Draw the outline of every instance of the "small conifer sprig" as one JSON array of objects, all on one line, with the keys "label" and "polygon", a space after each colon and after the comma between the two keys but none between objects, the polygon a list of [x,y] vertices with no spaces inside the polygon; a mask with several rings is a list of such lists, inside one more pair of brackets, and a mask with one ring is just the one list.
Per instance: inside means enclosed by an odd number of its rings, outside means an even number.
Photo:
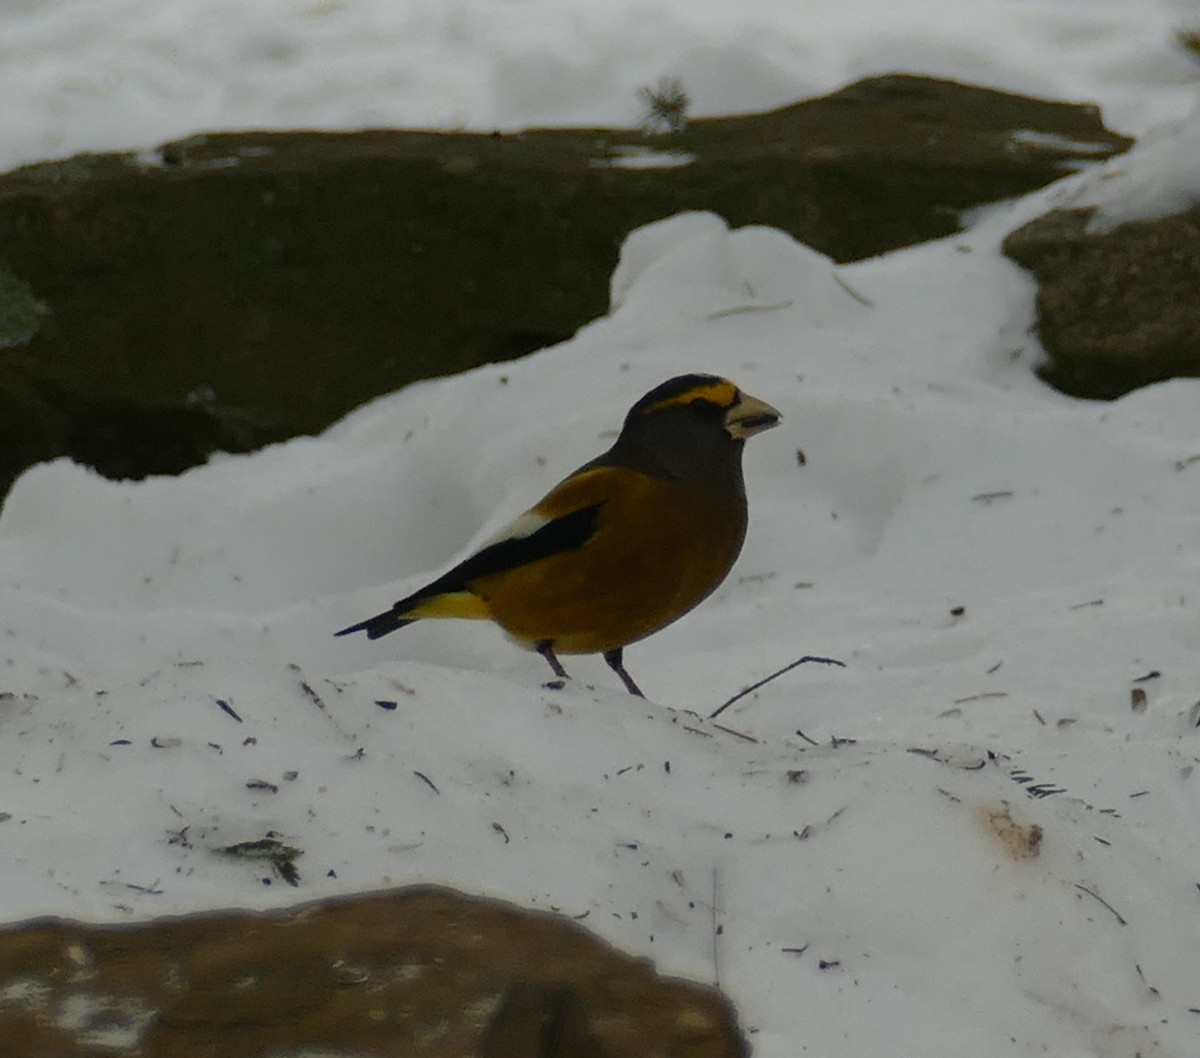
[{"label": "small conifer sprig", "polygon": [[648,134],[666,134],[680,132],[687,127],[687,113],[691,100],[680,78],[664,76],[660,78],[654,86],[643,86],[636,92],[644,108],[640,127]]}]

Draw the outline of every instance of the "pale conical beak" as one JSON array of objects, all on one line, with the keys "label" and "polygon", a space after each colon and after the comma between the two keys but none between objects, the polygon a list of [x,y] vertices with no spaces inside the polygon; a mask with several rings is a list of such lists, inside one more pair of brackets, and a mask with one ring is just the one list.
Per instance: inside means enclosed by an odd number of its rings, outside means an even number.
[{"label": "pale conical beak", "polygon": [[781,420],[781,415],[774,407],[754,397],[743,394],[738,402],[727,411],[725,417],[725,428],[733,439],[744,439],[776,426]]}]

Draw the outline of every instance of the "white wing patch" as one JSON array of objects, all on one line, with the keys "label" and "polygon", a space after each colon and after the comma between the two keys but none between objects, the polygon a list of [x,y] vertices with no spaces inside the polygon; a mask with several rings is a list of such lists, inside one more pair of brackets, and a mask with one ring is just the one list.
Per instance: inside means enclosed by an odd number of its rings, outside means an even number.
[{"label": "white wing patch", "polygon": [[528,538],[551,520],[546,517],[533,511],[527,511],[486,539],[480,544],[478,550],[484,549],[507,540]]}]

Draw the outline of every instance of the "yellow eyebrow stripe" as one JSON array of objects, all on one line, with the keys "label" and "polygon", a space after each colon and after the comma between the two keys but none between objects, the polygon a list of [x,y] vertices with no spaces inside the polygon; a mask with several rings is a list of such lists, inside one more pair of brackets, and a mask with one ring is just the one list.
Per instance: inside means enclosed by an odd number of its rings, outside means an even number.
[{"label": "yellow eyebrow stripe", "polygon": [[643,409],[640,414],[648,414],[670,406],[687,404],[697,400],[705,400],[723,408],[731,407],[737,402],[739,394],[736,386],[724,379],[716,382],[695,387],[655,403]]}]

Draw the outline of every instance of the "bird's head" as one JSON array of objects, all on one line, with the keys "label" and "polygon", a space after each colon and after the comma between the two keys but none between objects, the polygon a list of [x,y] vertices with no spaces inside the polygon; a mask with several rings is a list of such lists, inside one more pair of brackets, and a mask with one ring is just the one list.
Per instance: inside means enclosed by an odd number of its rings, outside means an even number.
[{"label": "bird's head", "polygon": [[690,374],[668,380],[645,395],[630,410],[614,451],[633,463],[641,459],[670,476],[690,480],[701,480],[718,467],[729,465],[740,466],[739,456],[745,439],[780,423],[780,413],[767,403],[742,392],[735,384],[719,376]]}]

